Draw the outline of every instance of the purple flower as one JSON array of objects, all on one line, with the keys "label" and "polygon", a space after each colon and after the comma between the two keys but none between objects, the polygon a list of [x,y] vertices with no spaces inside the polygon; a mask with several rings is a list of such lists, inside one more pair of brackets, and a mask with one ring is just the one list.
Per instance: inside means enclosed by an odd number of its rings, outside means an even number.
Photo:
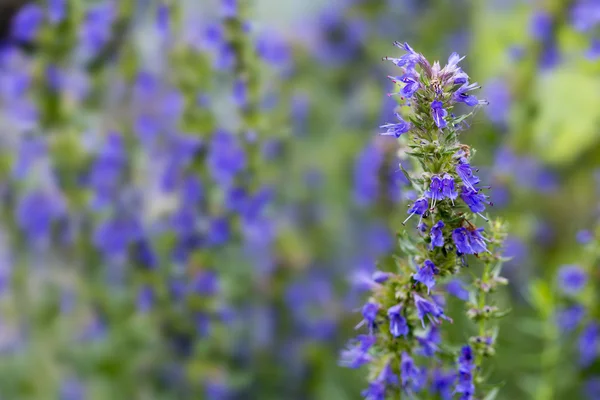
[{"label": "purple flower", "polygon": [[472,371],[475,367],[474,360],[474,355],[471,346],[462,346],[458,361],[458,367],[459,371],[464,372],[468,372]]},{"label": "purple flower", "polygon": [[153,288],[147,285],[143,285],[138,291],[137,300],[137,308],[140,313],[145,313],[151,310],[154,300],[154,293]]},{"label": "purple flower", "polygon": [[431,103],[431,111],[432,117],[438,128],[442,129],[446,127],[447,124],[444,118],[449,114],[443,107],[443,102],[436,100]]},{"label": "purple flower", "polygon": [[481,234],[484,228],[480,228],[473,230],[469,230],[463,227],[461,227],[454,230],[452,234],[452,238],[455,244],[457,252],[461,254],[478,254],[487,251],[485,243],[486,239]]},{"label": "purple flower", "polygon": [[428,198],[432,199],[432,209],[436,202],[445,198],[442,192],[442,181],[438,175],[432,175],[429,189],[425,191],[424,195]]},{"label": "purple flower", "polygon": [[586,57],[591,60],[597,60],[600,56],[600,40],[598,39],[592,39],[590,43],[590,45],[586,53]]},{"label": "purple flower", "polygon": [[414,302],[417,309],[417,314],[422,323],[423,328],[425,327],[424,318],[426,315],[434,323],[439,323],[438,318],[448,319],[444,314],[443,309],[436,304],[436,303],[426,299],[415,293],[413,293]]},{"label": "purple flower", "polygon": [[476,190],[474,186],[480,182],[479,178],[473,174],[473,171],[466,158],[461,157],[455,169],[457,174],[462,181],[463,185],[473,190]]},{"label": "purple flower", "polygon": [[437,267],[429,260],[425,260],[423,264],[419,269],[417,273],[413,274],[413,279],[418,282],[422,283],[422,284],[428,288],[428,294],[430,290],[435,284],[435,280],[434,276],[438,271]]},{"label": "purple flower", "polygon": [[394,306],[393,306],[388,309],[388,315],[390,322],[390,333],[395,337],[404,336],[408,335],[409,331],[408,325],[406,319],[402,316],[401,311],[401,305],[399,304]]},{"label": "purple flower", "polygon": [[558,310],[556,316],[556,320],[557,324],[562,332],[567,333],[574,331],[582,321],[584,317],[586,312],[585,308],[581,305],[577,304],[569,307]]},{"label": "purple flower", "polygon": [[456,247],[457,252],[461,254],[476,254],[470,244],[470,235],[467,229],[462,227],[455,229],[452,233],[452,238],[454,243]]},{"label": "purple flower", "polygon": [[231,236],[231,231],[230,222],[227,217],[221,216],[212,218],[209,224],[208,239],[208,243],[212,246],[220,246],[226,244],[229,240]]},{"label": "purple flower", "polygon": [[221,8],[222,16],[226,18],[235,18],[238,12],[238,7],[237,0],[221,0]]},{"label": "purple flower", "polygon": [[485,112],[492,123],[500,125],[506,123],[508,119],[511,103],[511,94],[506,83],[499,79],[496,79],[487,83],[484,88],[485,96],[489,101],[488,107],[485,107]]},{"label": "purple flower", "polygon": [[214,271],[208,270],[203,270],[196,274],[190,283],[190,291],[197,295],[201,296],[208,297],[216,295],[219,289],[219,280],[217,275]]},{"label": "purple flower", "polygon": [[353,188],[354,194],[354,198],[357,204],[361,206],[368,206],[376,200],[379,194],[380,181],[379,178],[379,170],[384,160],[383,153],[375,145],[371,144],[365,147],[360,153],[355,161],[354,170],[354,183]]},{"label": "purple flower", "polygon": [[552,15],[544,11],[535,11],[531,18],[530,27],[530,33],[533,38],[538,41],[544,41],[550,36],[553,22]]},{"label": "purple flower", "polygon": [[578,243],[583,244],[585,244],[583,245],[590,243],[594,238],[594,233],[588,230],[582,230],[578,232],[577,233],[576,238]]},{"label": "purple flower", "polygon": [[370,362],[372,358],[368,353],[370,348],[374,345],[377,339],[376,336],[366,335],[359,335],[355,340],[350,342],[347,348],[341,352],[339,364],[342,366],[349,368],[356,369]]},{"label": "purple flower", "polygon": [[400,372],[403,387],[406,387],[410,381],[414,382],[418,380],[419,376],[419,371],[415,364],[413,360],[407,352],[403,352],[401,357]]},{"label": "purple flower", "polygon": [[116,14],[113,3],[107,2],[103,2],[91,6],[87,11],[83,22],[79,31],[80,36],[79,38],[82,47],[88,55],[95,56],[110,40],[112,32],[112,25]]},{"label": "purple flower", "polygon": [[443,247],[444,245],[443,229],[445,225],[441,220],[432,226],[430,233],[430,236],[431,240],[430,249],[433,249],[435,247]]},{"label": "purple flower", "polygon": [[591,30],[600,23],[600,2],[593,0],[578,0],[572,9],[572,22],[575,28],[576,29],[583,32]]},{"label": "purple flower", "polygon": [[397,138],[401,136],[404,133],[408,132],[412,128],[411,124],[403,119],[399,113],[394,113],[399,122],[394,124],[392,123],[384,124],[379,127],[387,131],[380,133],[380,135],[385,136],[394,136]]},{"label": "purple flower", "polygon": [[476,82],[471,84],[466,84],[457,89],[453,94],[452,99],[457,103],[461,102],[471,107],[480,104],[487,104],[487,101],[482,100],[478,100],[476,96],[468,94],[469,91],[480,88]]},{"label": "purple flower", "polygon": [[368,302],[362,307],[362,312],[363,320],[358,324],[356,328],[358,328],[363,325],[367,324],[371,332],[376,326],[376,322],[377,314],[380,308],[379,304]]},{"label": "purple flower", "polygon": [[157,30],[162,37],[166,37],[169,33],[170,12],[169,7],[165,4],[159,4],[157,8],[156,15],[156,26]]},{"label": "purple flower", "polygon": [[575,295],[583,289],[587,282],[587,273],[580,267],[576,265],[567,265],[561,267],[558,272],[558,281],[559,287],[564,294],[571,295]]},{"label": "purple flower", "polygon": [[417,199],[409,209],[408,212],[410,214],[409,217],[402,223],[404,224],[407,222],[409,218],[416,214],[422,216],[423,216],[428,209],[429,208],[428,201],[426,198],[420,197],[422,198]]},{"label": "purple flower", "polygon": [[66,16],[67,6],[67,0],[48,0],[48,15],[49,19],[52,24],[56,24],[60,23],[64,20]]},{"label": "purple flower", "polygon": [[361,395],[367,400],[385,400],[385,393],[386,389],[385,387],[385,383],[380,381],[375,381],[370,383],[367,389],[361,392]]},{"label": "purple flower", "polygon": [[209,152],[207,159],[207,164],[212,177],[221,187],[227,187],[232,185],[236,176],[246,167],[246,155],[243,149],[233,135],[224,131],[218,131],[213,137]]},{"label": "purple flower", "polygon": [[463,346],[458,361],[458,380],[456,385],[455,392],[461,394],[460,398],[465,400],[473,398],[475,387],[473,381],[473,376],[472,372],[475,368],[473,351],[470,346]]},{"label": "purple flower", "polygon": [[89,185],[95,193],[95,204],[101,205],[108,201],[115,195],[120,183],[121,174],[126,166],[127,160],[127,156],[122,137],[116,133],[111,133],[107,136],[106,141],[97,156],[92,165],[88,180]]},{"label": "purple flower", "polygon": [[129,245],[142,237],[142,227],[140,223],[136,218],[128,217],[121,217],[115,216],[102,222],[97,226],[93,236],[93,242],[96,248],[106,257],[110,259],[119,259],[125,256]]},{"label": "purple flower", "polygon": [[242,79],[237,79],[234,84],[232,93],[234,102],[238,107],[242,107],[246,106],[248,99],[248,87],[246,81]]},{"label": "purple flower", "polygon": [[12,29],[11,33],[13,38],[20,41],[27,42],[33,41],[36,37],[43,22],[44,12],[42,8],[36,4],[30,3],[22,7],[15,16],[12,23]]},{"label": "purple flower", "polygon": [[452,201],[457,198],[458,194],[456,190],[455,189],[455,185],[454,178],[450,175],[446,173],[443,177],[442,180],[442,195],[446,198],[448,198],[452,200]]},{"label": "purple flower", "polygon": [[384,57],[384,60],[391,61],[399,67],[406,67],[407,70],[411,70],[414,69],[415,65],[420,62],[427,63],[427,61],[423,55],[416,52],[406,43],[395,42],[394,45],[399,48],[407,52],[399,58]]},{"label": "purple flower", "polygon": [[580,336],[578,344],[579,344],[579,348],[580,364],[584,367],[588,367],[597,359],[600,348],[600,325],[595,322],[590,322],[583,330]]},{"label": "purple flower", "polygon": [[445,373],[441,370],[437,369],[433,371],[431,386],[431,390],[433,394],[439,394],[439,397],[443,400],[452,400],[454,391],[454,384],[456,380],[456,374],[452,372]]},{"label": "purple flower", "polygon": [[60,388],[59,400],[84,400],[86,397],[86,392],[84,384],[79,380],[75,378],[71,377],[71,378],[66,379],[61,383]]},{"label": "purple flower", "polygon": [[372,280],[377,283],[383,283],[387,281],[391,275],[390,273],[377,270],[373,273],[372,278]]},{"label": "purple flower", "polygon": [[289,63],[291,56],[291,50],[289,44],[285,42],[280,34],[276,34],[272,32],[265,32],[258,37],[256,43],[256,52],[261,58],[270,64],[276,66],[283,66]]},{"label": "purple flower", "polygon": [[486,252],[487,248],[485,243],[486,240],[481,233],[485,228],[478,228],[474,230],[469,230],[469,241],[472,248],[475,254]]},{"label": "purple flower", "polygon": [[52,224],[65,213],[65,205],[62,198],[58,194],[43,190],[34,190],[24,195],[20,200],[16,208],[15,213],[17,223],[20,229],[24,231],[28,241],[38,244],[47,244],[50,238]]},{"label": "purple flower", "polygon": [[482,213],[485,209],[485,204],[491,205],[491,202],[487,201],[487,196],[478,190],[474,190],[464,185],[461,189],[461,197],[473,213]]},{"label": "purple flower", "polygon": [[386,383],[390,385],[398,385],[399,381],[397,375],[395,375],[391,366],[390,362],[388,362],[381,371],[378,377],[377,376],[377,381]]},{"label": "purple flower", "polygon": [[600,376],[593,376],[587,380],[584,386],[584,392],[587,397],[587,400],[600,400]]},{"label": "purple flower", "polygon": [[400,77],[399,81],[405,84],[401,91],[404,96],[408,98],[412,97],[415,92],[420,88],[420,84],[418,75],[413,71],[409,71],[409,72]]},{"label": "purple flower", "polygon": [[439,331],[436,327],[432,325],[426,333],[425,336],[418,336],[417,340],[420,346],[419,353],[420,354],[426,357],[433,357],[438,350],[438,346],[441,342],[441,336]]},{"label": "purple flower", "polygon": [[450,294],[466,302],[469,298],[469,293],[464,287],[462,283],[459,279],[453,279],[446,284],[446,291]]}]

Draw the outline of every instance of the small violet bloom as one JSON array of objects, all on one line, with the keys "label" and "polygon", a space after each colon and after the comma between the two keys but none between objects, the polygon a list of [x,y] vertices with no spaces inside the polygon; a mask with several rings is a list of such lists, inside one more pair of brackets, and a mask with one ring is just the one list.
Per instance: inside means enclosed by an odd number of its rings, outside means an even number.
[{"label": "small violet bloom", "polygon": [[454,178],[450,175],[445,173],[442,179],[442,195],[446,198],[448,198],[452,200],[452,202],[458,197],[458,193],[455,189],[455,185]]},{"label": "small violet bloom", "polygon": [[432,199],[433,204],[432,206],[433,208],[436,202],[445,198],[442,192],[442,181],[438,175],[432,175],[429,189],[425,191],[425,197]]},{"label": "small violet bloom", "polygon": [[422,216],[426,213],[429,207],[428,201],[426,198],[420,197],[422,198],[417,199],[409,209],[408,212],[410,214],[409,217],[402,223],[405,224],[412,215],[416,214]]},{"label": "small violet bloom", "polygon": [[438,346],[441,342],[441,336],[439,331],[437,327],[431,326],[424,336],[417,336],[417,340],[420,346],[419,353],[420,354],[426,357],[433,357],[438,350]]},{"label": "small violet bloom", "polygon": [[430,301],[415,293],[413,293],[414,302],[417,309],[417,314],[422,323],[423,328],[425,327],[424,318],[426,315],[435,324],[439,323],[438,318],[449,320],[449,318],[444,315],[443,309],[434,302]]},{"label": "small violet bloom", "polygon": [[32,3],[24,6],[20,9],[14,18],[12,24],[12,29],[11,33],[13,38],[19,41],[30,42],[35,39],[43,23],[44,13],[43,9],[38,5]]},{"label": "small violet bloom", "polygon": [[399,113],[394,113],[399,122],[394,124],[392,123],[384,124],[379,127],[387,131],[380,133],[380,135],[385,136],[394,136],[397,138],[401,136],[402,134],[407,132],[411,129],[412,125],[408,122],[403,119]]},{"label": "small violet bloom", "polygon": [[584,367],[590,366],[598,357],[600,349],[600,325],[595,322],[590,322],[583,330],[579,339],[579,346],[580,364]]},{"label": "small violet bloom", "polygon": [[449,114],[443,107],[443,102],[436,100],[431,103],[431,109],[432,117],[438,128],[442,129],[446,127],[447,124],[444,118]]},{"label": "small violet bloom", "polygon": [[366,335],[359,335],[355,340],[351,342],[347,348],[341,352],[339,364],[345,367],[356,369],[370,362],[372,358],[368,353],[369,349],[376,343],[376,336]]},{"label": "small violet bloom", "polygon": [[433,262],[429,260],[425,260],[423,264],[419,269],[417,273],[413,274],[413,279],[416,281],[421,283],[428,288],[428,294],[431,288],[435,285],[435,280],[434,276],[438,271],[437,267],[435,266]]},{"label": "small violet bloom", "polygon": [[446,291],[451,295],[461,300],[466,301],[469,299],[469,292],[464,287],[462,283],[459,279],[453,279],[446,284]]},{"label": "small violet bloom", "polygon": [[475,185],[480,182],[479,178],[473,174],[473,170],[468,162],[465,158],[461,157],[456,167],[456,172],[462,181],[463,185],[472,190],[476,192]]},{"label": "small violet bloom", "polygon": [[564,294],[571,295],[575,295],[583,289],[587,282],[587,273],[580,267],[576,265],[567,265],[561,267],[558,272],[558,281],[559,287]]},{"label": "small violet bloom", "polygon": [[485,239],[481,234],[484,228],[479,228],[475,230],[469,230],[463,227],[461,227],[454,230],[452,234],[452,238],[456,247],[457,252],[461,254],[478,254],[487,251],[485,243]]},{"label": "small violet bloom", "polygon": [[487,196],[478,190],[474,190],[464,185],[461,189],[461,197],[470,209],[473,212],[479,214],[485,210],[485,204],[492,205],[492,203],[487,200]]},{"label": "small violet bloom", "polygon": [[569,307],[558,310],[556,316],[556,321],[562,333],[568,333],[574,331],[579,325],[583,319],[586,313],[586,310],[584,306],[578,304]]},{"label": "small violet bloom", "polygon": [[403,387],[406,387],[410,381],[414,382],[418,380],[420,371],[419,371],[410,355],[405,352],[403,352],[401,357],[400,372]]},{"label": "small violet bloom", "polygon": [[430,236],[431,240],[430,249],[432,249],[435,247],[443,247],[444,245],[443,229],[445,225],[441,220],[437,222],[437,223],[433,225],[431,229]]},{"label": "small violet bloom", "polygon": [[402,308],[400,304],[393,306],[388,309],[388,316],[390,320],[390,333],[395,337],[404,336],[408,335],[409,331],[407,322],[405,318],[401,313]]},{"label": "small violet bloom", "polygon": [[371,302],[367,302],[362,309],[363,320],[358,324],[356,328],[358,328],[365,324],[369,325],[369,330],[372,331],[376,326],[376,322],[377,314],[379,310],[379,305]]}]

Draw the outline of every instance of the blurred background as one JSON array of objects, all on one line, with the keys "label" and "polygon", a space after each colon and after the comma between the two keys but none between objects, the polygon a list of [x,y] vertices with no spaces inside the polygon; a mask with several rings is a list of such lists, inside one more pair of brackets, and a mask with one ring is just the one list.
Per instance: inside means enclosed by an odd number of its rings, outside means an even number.
[{"label": "blurred background", "polygon": [[[503,384],[499,399],[582,399],[582,377],[569,344],[573,338],[556,327],[555,272],[560,265],[581,262],[580,231],[595,229],[600,181],[600,2],[592,0],[252,0],[50,0],[46,1],[0,0],[0,399],[360,399],[366,373],[338,367],[338,355],[360,319],[358,309],[368,294],[366,278],[395,252],[395,232],[402,229],[407,203],[416,196],[397,167],[403,155],[394,139],[378,137],[378,126],[392,120],[395,103],[387,76],[395,71],[380,58],[399,54],[392,42],[405,40],[431,60],[445,60],[454,51],[467,56],[462,67],[479,84],[490,105],[480,109],[461,139],[477,150],[474,162],[491,189],[492,212],[510,223],[505,274],[512,282],[497,298],[513,310],[501,323],[496,357],[490,361],[491,382]],[[464,305],[450,301],[448,313],[455,319],[449,333],[459,342],[469,337],[470,323],[462,316]]]}]

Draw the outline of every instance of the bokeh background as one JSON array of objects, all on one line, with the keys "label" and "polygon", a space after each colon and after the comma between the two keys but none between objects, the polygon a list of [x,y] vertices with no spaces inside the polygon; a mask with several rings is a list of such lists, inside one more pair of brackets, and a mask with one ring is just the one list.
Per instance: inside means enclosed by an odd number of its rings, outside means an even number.
[{"label": "bokeh background", "polygon": [[[391,120],[396,103],[387,76],[395,71],[380,58],[399,54],[392,42],[405,40],[430,59],[445,61],[453,50],[467,56],[463,66],[491,104],[479,110],[461,139],[478,150],[474,160],[491,189],[492,215],[503,216],[510,224],[505,273],[511,284],[497,298],[513,310],[501,322],[496,357],[489,362],[492,382],[504,385],[498,399],[582,399],[582,377],[573,356],[573,337],[562,333],[556,323],[555,274],[559,265],[583,262],[577,232],[594,229],[598,208],[600,145],[600,5],[594,0],[284,0],[164,0],[40,1],[0,0],[0,317],[0,399],[360,399],[366,373],[338,367],[338,355],[360,319],[357,311],[367,295],[365,277],[396,251],[394,233],[402,228],[408,202],[415,197],[397,166],[404,156],[395,139],[378,137],[378,126]],[[464,305],[449,303],[453,335],[459,343],[469,337],[470,322],[462,317]]]}]

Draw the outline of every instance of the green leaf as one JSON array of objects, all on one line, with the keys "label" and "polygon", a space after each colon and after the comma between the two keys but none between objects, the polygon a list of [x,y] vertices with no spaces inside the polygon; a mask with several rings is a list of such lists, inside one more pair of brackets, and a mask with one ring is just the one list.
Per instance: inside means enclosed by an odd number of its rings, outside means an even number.
[{"label": "green leaf", "polygon": [[538,279],[530,284],[530,301],[535,308],[542,314],[547,317],[552,314],[554,300],[553,299],[552,290],[547,282]]},{"label": "green leaf", "polygon": [[492,400],[496,399],[497,396],[499,392],[499,388],[494,388],[487,394],[483,400]]}]

